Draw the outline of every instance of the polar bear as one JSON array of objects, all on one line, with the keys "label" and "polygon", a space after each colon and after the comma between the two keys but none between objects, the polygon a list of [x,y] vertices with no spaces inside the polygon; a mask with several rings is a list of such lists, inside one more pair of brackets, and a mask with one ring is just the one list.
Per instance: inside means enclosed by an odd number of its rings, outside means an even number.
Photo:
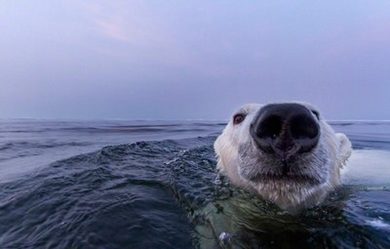
[{"label": "polar bear", "polygon": [[247,104],[236,111],[220,136],[215,140],[214,147],[218,160],[217,167],[221,174],[227,176],[234,185],[253,191],[264,199],[274,203],[284,210],[295,212],[305,208],[319,204],[330,191],[340,184],[340,169],[344,166],[352,151],[351,143],[344,134],[335,132],[321,117],[318,110],[309,104],[305,103],[293,102],[295,103],[276,103],[263,105],[257,104]]}]

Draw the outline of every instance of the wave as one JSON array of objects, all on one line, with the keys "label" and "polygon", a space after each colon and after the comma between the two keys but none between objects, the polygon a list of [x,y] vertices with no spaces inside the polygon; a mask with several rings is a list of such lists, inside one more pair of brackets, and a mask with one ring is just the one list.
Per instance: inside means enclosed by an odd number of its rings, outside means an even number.
[{"label": "wave", "polygon": [[22,148],[39,149],[45,149],[58,147],[62,147],[71,146],[69,147],[76,146],[86,146],[91,145],[91,143],[83,142],[53,142],[55,141],[39,142],[19,141],[14,141],[12,142],[7,142],[1,145],[0,146],[0,151],[7,150],[13,150]]},{"label": "wave", "polygon": [[53,124],[45,122],[39,123],[26,124],[24,123],[18,125],[11,123],[8,125],[3,125],[0,130],[0,133],[30,133],[63,132],[99,133],[122,132],[151,132],[168,131],[172,132],[205,130],[211,128],[221,129],[226,123],[206,123],[196,122],[174,123],[157,123],[153,124],[153,122],[147,123],[142,122],[133,124],[110,124],[113,122],[99,123],[86,123],[58,122]]},{"label": "wave", "polygon": [[98,247],[111,248],[141,248],[191,248],[193,243],[191,236],[192,226],[184,212],[177,203],[170,187],[176,176],[168,171],[169,163],[191,147],[210,142],[213,138],[201,138],[188,140],[153,142],[138,142],[130,145],[108,146],[96,152],[80,155],[53,163],[32,176],[9,183],[0,184],[0,242],[3,248],[13,247],[20,248],[94,248]]}]

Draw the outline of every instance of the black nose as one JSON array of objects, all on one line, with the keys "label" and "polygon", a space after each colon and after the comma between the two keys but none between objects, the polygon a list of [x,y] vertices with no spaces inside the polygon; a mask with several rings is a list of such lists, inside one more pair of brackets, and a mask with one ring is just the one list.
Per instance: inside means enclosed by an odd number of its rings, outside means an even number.
[{"label": "black nose", "polygon": [[264,106],[259,112],[251,124],[250,131],[252,137],[259,148],[268,153],[274,153],[284,161],[286,161],[297,154],[311,151],[318,143],[320,135],[320,129],[317,118],[309,109],[302,105],[294,103],[290,103],[288,104],[272,104]]}]

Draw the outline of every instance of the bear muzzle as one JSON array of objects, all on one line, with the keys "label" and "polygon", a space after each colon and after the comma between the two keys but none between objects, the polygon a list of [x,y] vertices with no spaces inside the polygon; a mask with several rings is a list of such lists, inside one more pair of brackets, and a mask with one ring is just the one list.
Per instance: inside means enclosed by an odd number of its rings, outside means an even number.
[{"label": "bear muzzle", "polygon": [[250,133],[257,147],[266,153],[273,154],[285,164],[294,157],[303,153],[310,152],[318,143],[320,136],[320,127],[318,123],[318,116],[310,110],[304,106],[296,103],[287,103],[285,104],[270,104],[265,106],[260,109],[250,126]]}]

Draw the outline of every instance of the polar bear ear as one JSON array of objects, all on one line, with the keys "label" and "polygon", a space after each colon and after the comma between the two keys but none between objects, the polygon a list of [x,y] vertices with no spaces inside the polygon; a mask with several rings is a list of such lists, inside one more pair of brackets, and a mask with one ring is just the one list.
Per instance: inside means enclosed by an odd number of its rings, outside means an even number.
[{"label": "polar bear ear", "polygon": [[337,138],[339,143],[338,150],[338,156],[339,166],[342,168],[346,163],[346,162],[351,155],[352,151],[352,145],[350,141],[345,134],[341,133],[337,133],[335,134]]}]

